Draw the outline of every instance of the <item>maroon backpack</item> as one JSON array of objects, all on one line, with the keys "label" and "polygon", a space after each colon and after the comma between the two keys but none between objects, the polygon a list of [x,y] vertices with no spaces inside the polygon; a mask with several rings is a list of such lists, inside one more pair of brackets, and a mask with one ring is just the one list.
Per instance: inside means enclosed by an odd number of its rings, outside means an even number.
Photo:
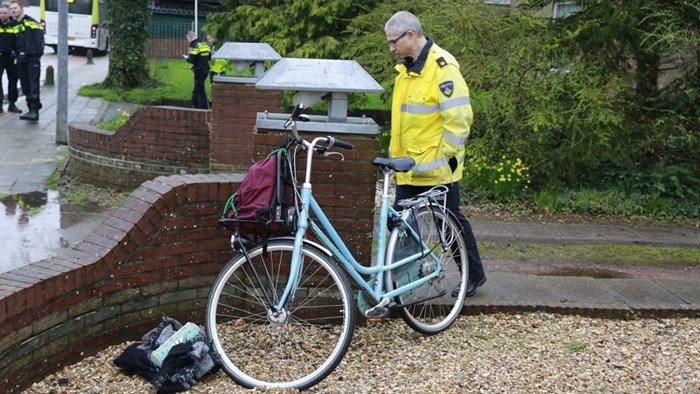
[{"label": "maroon backpack", "polygon": [[261,237],[265,239],[275,235],[285,235],[291,233],[294,223],[293,187],[286,149],[281,148],[274,151],[266,158],[253,164],[241,183],[238,191],[229,198],[224,208],[221,222],[227,227],[247,237],[256,239]]}]

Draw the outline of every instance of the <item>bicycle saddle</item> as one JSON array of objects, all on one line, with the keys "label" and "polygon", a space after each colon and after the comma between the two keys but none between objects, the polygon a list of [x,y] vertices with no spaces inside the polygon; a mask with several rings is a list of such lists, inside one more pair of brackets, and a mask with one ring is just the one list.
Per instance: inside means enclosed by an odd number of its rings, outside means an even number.
[{"label": "bicycle saddle", "polygon": [[372,160],[372,164],[377,166],[389,168],[395,171],[400,172],[406,172],[412,169],[415,165],[415,160],[409,157],[393,158],[389,158],[377,157]]}]

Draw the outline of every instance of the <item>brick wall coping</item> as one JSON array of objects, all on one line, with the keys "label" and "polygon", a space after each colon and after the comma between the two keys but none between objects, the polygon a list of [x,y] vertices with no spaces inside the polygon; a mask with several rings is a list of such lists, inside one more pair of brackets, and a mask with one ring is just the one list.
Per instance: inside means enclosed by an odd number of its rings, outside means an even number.
[{"label": "brick wall coping", "polygon": [[209,287],[220,269],[232,255],[229,242],[230,232],[217,225],[217,218],[226,200],[238,187],[243,174],[162,176],[145,182],[83,240],[74,247],[57,256],[0,274],[0,393],[18,392],[49,374],[115,343],[137,339],[156,325],[162,315],[177,317],[181,320],[201,323]]}]

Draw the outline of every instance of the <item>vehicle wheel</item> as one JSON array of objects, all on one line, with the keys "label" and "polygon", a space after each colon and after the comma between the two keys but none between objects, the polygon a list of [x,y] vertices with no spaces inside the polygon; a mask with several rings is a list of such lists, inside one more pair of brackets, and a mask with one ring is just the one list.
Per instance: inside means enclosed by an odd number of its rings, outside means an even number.
[{"label": "vehicle wheel", "polygon": [[302,252],[303,265],[297,287],[288,306],[278,315],[273,314],[265,297],[269,297],[275,305],[281,297],[288,279],[293,249],[293,239],[270,239],[265,250],[260,244],[249,250],[250,264],[242,254],[231,259],[216,279],[210,291],[206,308],[205,324],[207,333],[226,373],[236,382],[248,388],[258,387],[284,389],[288,388],[305,389],[319,382],[334,370],[346,352],[353,336],[355,320],[354,302],[348,280],[331,256],[311,245],[305,245]]},{"label": "vehicle wheel", "polygon": [[[437,205],[425,205],[417,208],[404,210],[402,217],[411,223],[412,227],[417,228],[423,243],[430,248],[432,252],[403,267],[387,272],[385,277],[388,290],[393,290],[436,271],[438,261],[443,266],[438,276],[412,291],[396,297],[397,304],[407,306],[400,308],[401,316],[410,327],[423,334],[434,335],[447,329],[460,314],[465,297],[468,277],[467,249],[460,225],[450,212],[441,210]],[[402,225],[392,229],[387,248],[387,264],[391,264],[419,251],[417,241]]]}]

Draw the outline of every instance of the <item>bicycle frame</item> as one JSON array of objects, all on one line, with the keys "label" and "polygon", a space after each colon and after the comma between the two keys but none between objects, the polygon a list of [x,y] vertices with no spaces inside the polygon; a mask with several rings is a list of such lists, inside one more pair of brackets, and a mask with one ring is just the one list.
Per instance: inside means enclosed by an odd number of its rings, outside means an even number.
[{"label": "bicycle frame", "polygon": [[[306,178],[300,191],[300,211],[298,217],[289,280],[281,297],[275,307],[277,311],[283,310],[298,283],[302,267],[301,259],[303,243],[309,228],[341,264],[353,280],[380,306],[385,306],[396,296],[407,293],[421,286],[439,275],[442,269],[442,263],[429,246],[422,242],[419,234],[404,221],[401,216],[391,205],[388,193],[389,173],[386,173],[379,220],[378,244],[376,255],[376,264],[372,266],[365,266],[359,263],[354,257],[330,222],[313,195],[310,180],[312,157],[315,145],[320,141],[326,140],[319,136],[310,143],[303,141],[307,149]],[[412,237],[422,245],[422,250],[386,266],[385,260],[387,243],[388,225],[390,217],[401,222]],[[385,272],[414,262],[420,258],[429,257],[436,261],[438,267],[433,272],[419,279],[387,292],[384,281]],[[315,217],[320,223],[320,228],[309,216],[310,211]],[[370,281],[365,280],[362,275],[370,276]]]}]

